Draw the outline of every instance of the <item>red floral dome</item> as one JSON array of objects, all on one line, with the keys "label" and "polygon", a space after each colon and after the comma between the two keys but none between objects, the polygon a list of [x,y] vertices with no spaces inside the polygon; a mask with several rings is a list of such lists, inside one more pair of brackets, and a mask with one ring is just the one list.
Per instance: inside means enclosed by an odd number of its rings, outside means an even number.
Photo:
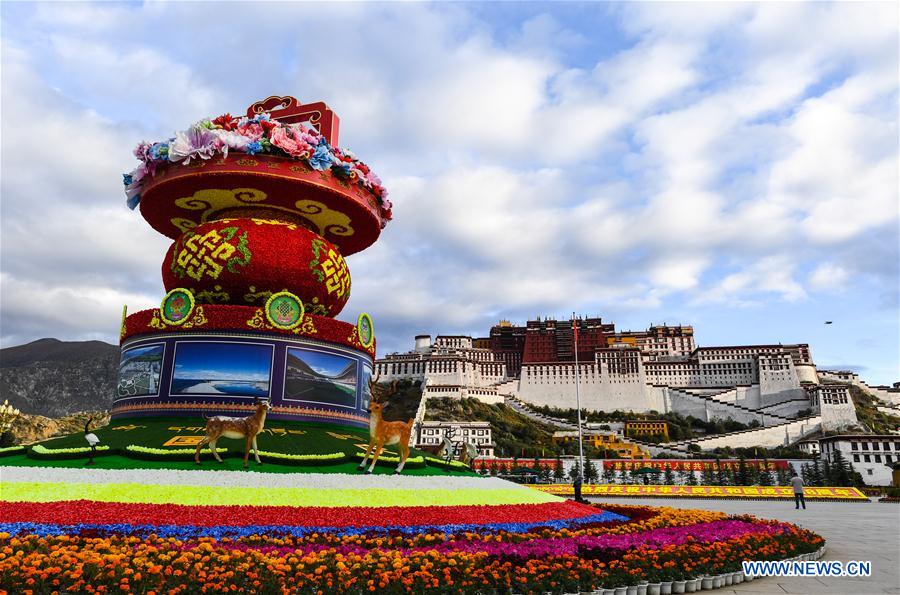
[{"label": "red floral dome", "polygon": [[183,233],[170,247],[163,262],[162,277],[167,291],[180,286],[190,290],[197,302],[203,304],[265,305],[267,299],[274,293],[286,290],[301,298],[308,313],[323,316],[335,316],[342,310],[350,295],[350,274],[343,257],[335,245],[297,223],[257,218],[235,218],[207,222]]}]

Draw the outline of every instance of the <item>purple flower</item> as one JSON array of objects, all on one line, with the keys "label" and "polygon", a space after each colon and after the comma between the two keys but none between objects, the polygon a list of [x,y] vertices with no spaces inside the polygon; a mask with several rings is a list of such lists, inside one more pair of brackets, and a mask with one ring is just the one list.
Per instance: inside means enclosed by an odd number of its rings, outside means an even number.
[{"label": "purple flower", "polygon": [[190,163],[192,158],[210,159],[221,146],[221,142],[215,134],[210,130],[195,126],[186,131],[177,133],[175,139],[170,145],[168,151],[168,159],[173,162],[178,162],[183,160],[185,164]]}]

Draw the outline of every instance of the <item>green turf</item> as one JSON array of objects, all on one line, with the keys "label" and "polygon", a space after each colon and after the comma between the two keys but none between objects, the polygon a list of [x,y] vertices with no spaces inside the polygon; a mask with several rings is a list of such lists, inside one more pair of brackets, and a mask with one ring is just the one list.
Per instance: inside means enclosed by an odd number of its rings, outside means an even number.
[{"label": "green turf", "polygon": [[[352,457],[356,453],[365,451],[369,441],[369,429],[356,429],[332,424],[267,420],[264,431],[258,436],[258,450],[288,454],[328,454],[342,452]],[[129,444],[166,450],[194,449],[195,440],[202,435],[205,422],[202,418],[170,417],[115,419],[108,426],[91,430],[99,437],[102,444],[114,449],[125,449]],[[114,454],[96,457],[96,468],[196,469],[196,465],[190,461],[144,461]],[[326,465],[312,465],[296,466],[268,461],[261,455],[264,465],[259,467],[252,463],[250,468],[274,472],[325,472],[346,473],[355,472],[357,461]],[[242,469],[242,459],[234,457],[244,452],[244,440],[221,438],[217,447],[229,449],[223,463],[216,463],[209,454],[201,455],[202,469]],[[85,459],[59,460],[35,460],[22,455],[0,457],[0,466],[13,465],[81,467]],[[48,449],[87,447],[83,433],[77,433],[40,442]],[[421,469],[406,468],[403,472],[412,475],[445,475],[472,474],[467,471],[449,471],[431,466]],[[385,456],[399,456],[395,445],[384,449]],[[376,468],[376,473],[392,473],[393,464]],[[410,448],[410,458],[429,454]]]},{"label": "green turf", "polygon": [[[92,469],[170,469],[193,470],[220,470],[243,471],[241,458],[224,458],[221,464],[211,460],[204,460],[200,466],[188,461],[156,461],[138,460],[116,455],[111,455],[96,458]],[[270,473],[327,473],[362,474],[358,471],[356,462],[346,462],[332,465],[312,466],[292,466],[266,462],[265,457],[261,456],[264,465],[256,465],[251,456],[248,471],[254,471]],[[0,468],[6,466],[51,467],[80,468],[86,467],[84,459],[56,460],[37,460],[29,458],[25,455],[14,455],[0,458]],[[402,475],[421,476],[474,476],[472,471],[450,471],[434,467],[429,467],[413,469],[406,467]],[[393,474],[393,467],[385,467],[375,466],[374,474]]]}]

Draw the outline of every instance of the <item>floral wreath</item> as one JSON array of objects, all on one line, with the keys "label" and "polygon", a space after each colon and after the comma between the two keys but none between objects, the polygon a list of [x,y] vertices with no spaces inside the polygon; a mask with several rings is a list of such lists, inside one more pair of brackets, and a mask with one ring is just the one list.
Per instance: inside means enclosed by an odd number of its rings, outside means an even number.
[{"label": "floral wreath", "polygon": [[139,204],[144,181],[148,175],[153,176],[160,166],[173,163],[189,164],[193,159],[209,159],[219,154],[227,156],[230,151],[253,155],[260,154],[291,158],[303,162],[316,171],[329,171],[333,175],[356,183],[371,193],[377,199],[383,224],[392,219],[392,204],[388,199],[388,193],[377,176],[349,150],[331,146],[321,133],[300,123],[287,124],[273,119],[267,112],[253,117],[234,117],[227,113],[213,119],[204,119],[165,141],[152,143],[142,142],[134,149],[134,154],[142,163],[131,172],[123,175],[127,204],[132,210]]},{"label": "floral wreath", "polygon": [[[266,302],[265,307],[265,314],[269,323],[276,328],[283,330],[291,330],[299,326],[303,321],[305,314],[305,309],[302,300],[292,293],[287,291],[281,291],[271,295]],[[299,310],[299,314],[294,322],[290,323],[281,322],[272,315],[272,305],[275,300],[284,297],[288,298],[293,301]]]},{"label": "floral wreath", "polygon": [[[374,342],[375,337],[373,321],[368,313],[361,313],[358,318],[357,325],[357,332],[360,343],[362,344],[364,348],[369,349]],[[363,328],[363,324],[364,320],[368,324],[369,332],[368,340],[364,337]]]},{"label": "floral wreath", "polygon": [[[174,288],[166,294],[161,303],[160,308],[160,317],[166,324],[175,326],[183,324],[190,316],[195,306],[195,300],[193,295],[188,289],[182,288]],[[181,318],[177,320],[170,320],[166,314],[167,305],[178,310],[182,310],[184,306],[177,306],[178,300],[185,301],[184,295],[186,297],[187,305],[187,310]]]}]

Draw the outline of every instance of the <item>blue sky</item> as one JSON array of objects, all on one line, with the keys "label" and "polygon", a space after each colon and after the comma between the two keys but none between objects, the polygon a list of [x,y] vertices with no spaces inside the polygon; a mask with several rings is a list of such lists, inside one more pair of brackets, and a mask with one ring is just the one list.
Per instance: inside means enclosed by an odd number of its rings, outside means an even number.
[{"label": "blue sky", "polygon": [[[255,345],[200,342],[196,343],[182,342],[176,346],[174,379],[192,380],[203,379],[209,380],[268,381],[271,373],[272,348],[264,345]],[[217,364],[211,368],[212,363]]]},{"label": "blue sky", "polygon": [[341,317],[353,323],[361,310],[373,315],[381,353],[407,349],[418,332],[485,334],[500,317],[522,322],[533,316],[599,315],[626,330],[663,322],[693,324],[699,345],[809,342],[817,365],[855,369],[874,384],[898,381],[898,8],[892,3],[623,4],[553,3],[332,4],[198,3],[4,3],[2,15],[2,182],[0,339],[5,347],[42,337],[115,340],[122,303],[132,310],[157,306],[163,294],[159,267],[169,243],[124,206],[120,174],[136,165],[130,152],[137,141],[162,139],[203,117],[241,109],[270,94],[291,94],[305,101],[325,100],[341,116],[341,145],[352,149],[381,175],[392,196],[395,218],[374,247],[347,260],[353,276],[352,297]]},{"label": "blue sky", "polygon": [[336,376],[345,370],[354,360],[343,356],[302,349],[288,349],[288,356],[297,357],[308,364],[312,369],[321,374],[332,377]]}]

